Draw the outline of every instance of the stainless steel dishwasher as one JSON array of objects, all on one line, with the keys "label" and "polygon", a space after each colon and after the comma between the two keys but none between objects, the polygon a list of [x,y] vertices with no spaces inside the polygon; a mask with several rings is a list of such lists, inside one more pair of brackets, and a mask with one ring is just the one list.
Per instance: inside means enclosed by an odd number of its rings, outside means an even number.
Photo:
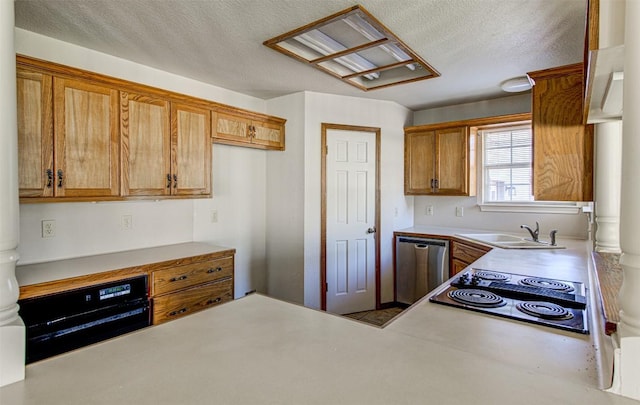
[{"label": "stainless steel dishwasher", "polygon": [[407,304],[411,304],[418,300],[449,278],[449,260],[448,256],[449,248],[449,241],[444,239],[433,239],[396,236],[396,302]]}]

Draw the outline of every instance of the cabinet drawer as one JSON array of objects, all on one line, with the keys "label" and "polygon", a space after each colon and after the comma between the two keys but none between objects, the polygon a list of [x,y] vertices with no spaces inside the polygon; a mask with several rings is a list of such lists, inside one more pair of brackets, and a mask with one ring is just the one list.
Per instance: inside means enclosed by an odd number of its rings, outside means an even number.
[{"label": "cabinet drawer", "polygon": [[453,241],[452,244],[452,257],[468,264],[470,264],[478,259],[488,252],[488,249],[483,249],[479,247],[474,246]]},{"label": "cabinet drawer", "polygon": [[233,257],[226,257],[224,258],[202,262],[152,272],[153,291],[151,295],[155,296],[200,284],[214,281],[233,275]]},{"label": "cabinet drawer", "polygon": [[153,324],[157,324],[176,319],[183,316],[229,301],[233,300],[233,278],[218,281],[200,286],[195,287],[159,297],[153,299]]}]

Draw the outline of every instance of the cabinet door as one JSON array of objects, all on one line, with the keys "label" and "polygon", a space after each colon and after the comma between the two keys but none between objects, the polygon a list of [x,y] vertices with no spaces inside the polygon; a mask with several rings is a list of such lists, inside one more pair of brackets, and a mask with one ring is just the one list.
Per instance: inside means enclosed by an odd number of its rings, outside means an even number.
[{"label": "cabinet door", "polygon": [[528,74],[536,81],[532,93],[533,165],[533,179],[534,199],[540,201],[593,201],[593,126],[582,124],[582,80],[582,64],[535,72]]},{"label": "cabinet door", "polygon": [[222,113],[214,113],[214,138],[225,140],[235,141],[243,143],[251,143],[251,133],[249,129],[252,125],[251,120],[239,116]]},{"label": "cabinet door", "polygon": [[417,133],[410,133],[405,135],[405,194],[433,194],[432,183],[435,179],[435,165],[436,135],[434,131],[428,131]]},{"label": "cabinet door", "polygon": [[284,125],[276,122],[260,121],[253,121],[252,124],[253,134],[252,139],[252,143],[265,146],[271,149],[283,150],[285,145],[284,136]]},{"label": "cabinet door", "polygon": [[54,161],[56,184],[55,196],[78,197],[102,197],[117,196],[119,192],[119,174],[118,103],[118,94],[117,90],[82,81],[54,77],[55,144]]},{"label": "cabinet door", "polygon": [[192,106],[172,103],[171,108],[172,169],[173,184],[171,194],[176,195],[211,195],[211,112],[203,108]]},{"label": "cabinet door", "polygon": [[468,140],[468,131],[467,127],[459,127],[436,131],[437,152],[436,159],[437,194],[442,195],[469,195],[468,180],[468,152],[469,147]]},{"label": "cabinet door", "polygon": [[121,135],[122,170],[122,196],[156,196],[169,195],[173,182],[167,179],[171,174],[171,165],[170,111],[168,102],[143,95],[126,92],[121,92],[121,111],[120,115]]},{"label": "cabinet door", "polygon": [[53,137],[52,76],[17,68],[17,113],[18,135],[18,155],[19,193],[20,197],[47,197],[53,195]]}]

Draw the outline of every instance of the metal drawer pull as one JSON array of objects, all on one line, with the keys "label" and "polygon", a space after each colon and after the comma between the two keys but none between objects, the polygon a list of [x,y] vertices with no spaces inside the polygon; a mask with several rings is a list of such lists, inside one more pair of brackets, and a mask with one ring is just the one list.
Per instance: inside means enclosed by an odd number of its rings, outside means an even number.
[{"label": "metal drawer pull", "polygon": [[167,186],[165,187],[170,188],[171,188],[172,181],[171,176],[170,174],[167,174]]},{"label": "metal drawer pull", "polygon": [[53,180],[53,172],[51,169],[47,169],[46,171],[47,181],[46,187],[49,188],[53,187],[52,186]]},{"label": "metal drawer pull", "polygon": [[187,276],[185,275],[181,275],[183,276],[171,278],[170,281],[171,282],[181,281],[187,279]]},{"label": "metal drawer pull", "polygon": [[169,315],[170,316],[174,316],[187,312],[187,308],[182,308],[182,309],[175,311],[170,312]]},{"label": "metal drawer pull", "polygon": [[211,299],[207,301],[206,305],[209,305],[221,302],[222,300],[223,299],[219,297],[215,299]]},{"label": "metal drawer pull", "polygon": [[57,172],[58,182],[57,186],[58,188],[62,188],[63,184],[63,172],[60,168]]},{"label": "metal drawer pull", "polygon": [[223,270],[222,267],[218,267],[216,268],[211,268],[207,270],[207,273],[211,274],[212,273],[219,272]]}]

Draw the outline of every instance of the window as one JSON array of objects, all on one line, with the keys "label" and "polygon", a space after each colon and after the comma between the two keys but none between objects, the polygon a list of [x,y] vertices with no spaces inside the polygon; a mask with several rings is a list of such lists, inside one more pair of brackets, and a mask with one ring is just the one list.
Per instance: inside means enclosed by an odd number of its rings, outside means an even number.
[{"label": "window", "polygon": [[532,142],[531,125],[518,127],[500,128],[482,131],[483,153],[483,192],[484,202],[499,202],[512,201],[526,202],[533,201],[532,184]]},{"label": "window", "polygon": [[533,196],[532,149],[533,142],[531,124],[521,122],[507,126],[503,125],[477,128],[480,138],[478,203],[482,211],[524,212],[547,213],[580,213],[581,204],[570,202],[535,201]]}]

